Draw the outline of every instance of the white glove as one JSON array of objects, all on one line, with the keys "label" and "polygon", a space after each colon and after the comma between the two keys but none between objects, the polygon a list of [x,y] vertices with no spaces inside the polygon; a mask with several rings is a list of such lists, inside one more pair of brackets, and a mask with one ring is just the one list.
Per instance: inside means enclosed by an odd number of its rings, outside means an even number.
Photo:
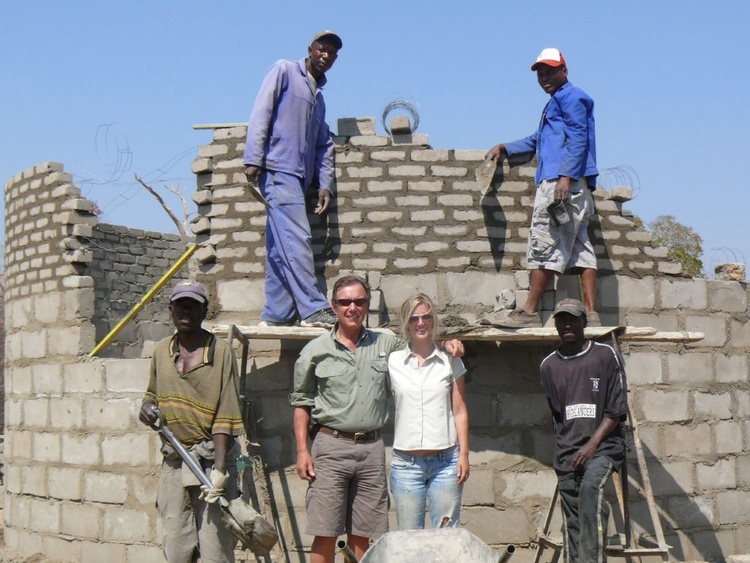
[{"label": "white glove", "polygon": [[201,487],[202,491],[199,498],[204,500],[208,503],[216,503],[220,497],[224,495],[226,485],[229,479],[229,475],[227,472],[223,473],[215,469],[211,469],[210,478],[212,485],[210,488],[202,484]]}]

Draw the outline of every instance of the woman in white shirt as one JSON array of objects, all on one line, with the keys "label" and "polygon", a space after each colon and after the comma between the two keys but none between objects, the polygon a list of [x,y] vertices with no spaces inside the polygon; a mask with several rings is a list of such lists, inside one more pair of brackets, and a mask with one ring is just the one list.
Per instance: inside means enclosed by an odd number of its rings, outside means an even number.
[{"label": "woman in white shirt", "polygon": [[468,417],[465,400],[465,368],[460,358],[452,358],[437,346],[438,320],[430,297],[420,293],[407,300],[401,307],[403,336],[409,345],[407,349],[391,353],[388,362],[391,387],[395,402],[395,428],[390,479],[397,515],[399,530],[425,528],[426,505],[429,498],[430,517],[432,528],[458,525],[463,485],[469,475]]}]

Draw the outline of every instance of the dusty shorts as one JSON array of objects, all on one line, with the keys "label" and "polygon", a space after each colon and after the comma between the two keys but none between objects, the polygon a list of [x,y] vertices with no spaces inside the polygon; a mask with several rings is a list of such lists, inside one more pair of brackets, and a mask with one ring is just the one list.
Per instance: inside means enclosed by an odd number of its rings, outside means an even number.
[{"label": "dusty shorts", "polygon": [[[564,204],[571,220],[566,224],[559,226],[550,219],[547,209],[554,201],[554,189],[557,181],[543,181],[538,187],[536,192],[527,249],[527,261],[529,269],[543,269],[562,273],[566,270],[574,267],[592,269],[597,269],[596,256],[588,235],[589,220],[595,213],[593,198],[585,177],[572,184],[569,200]],[[578,189],[577,193],[571,192]]]},{"label": "dusty shorts", "polygon": [[315,536],[336,537],[345,533],[371,538],[380,536],[388,531],[388,516],[389,502],[387,486],[384,443],[381,438],[368,442],[357,442],[318,432],[313,443],[311,454],[316,477],[310,484],[306,494],[307,534]]}]

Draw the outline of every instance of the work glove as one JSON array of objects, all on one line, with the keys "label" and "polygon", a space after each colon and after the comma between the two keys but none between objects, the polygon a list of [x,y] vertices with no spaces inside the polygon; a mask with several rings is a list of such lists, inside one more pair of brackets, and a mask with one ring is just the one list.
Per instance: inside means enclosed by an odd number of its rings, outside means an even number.
[{"label": "work glove", "polygon": [[205,485],[201,485],[202,491],[199,498],[204,500],[208,503],[216,503],[221,496],[224,496],[226,486],[229,479],[229,474],[226,472],[223,473],[213,468],[210,473],[210,478],[212,485],[210,488]]}]

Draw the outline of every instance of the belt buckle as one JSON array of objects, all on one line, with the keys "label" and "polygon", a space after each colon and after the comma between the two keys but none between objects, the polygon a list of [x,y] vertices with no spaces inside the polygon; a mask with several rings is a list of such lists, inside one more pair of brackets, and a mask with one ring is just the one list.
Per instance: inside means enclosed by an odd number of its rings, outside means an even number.
[{"label": "belt buckle", "polygon": [[365,432],[355,432],[354,435],[354,442],[364,441],[366,439],[367,433]]}]

